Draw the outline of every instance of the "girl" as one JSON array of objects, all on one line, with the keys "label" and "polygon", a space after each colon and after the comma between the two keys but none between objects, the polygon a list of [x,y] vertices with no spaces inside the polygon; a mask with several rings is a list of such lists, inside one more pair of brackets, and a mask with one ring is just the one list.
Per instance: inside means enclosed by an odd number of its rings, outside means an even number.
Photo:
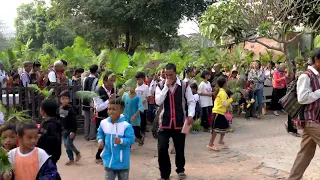
[{"label": "girl", "polygon": [[198,90],[198,94],[200,97],[200,104],[202,112],[201,121],[201,125],[204,129],[204,132],[208,132],[210,125],[208,120],[211,114],[212,110],[213,102],[212,98],[213,92],[212,94],[212,89],[211,85],[209,81],[211,77],[211,73],[208,71],[203,71],[202,75],[201,73],[201,78],[203,78],[203,80],[200,84]]},{"label": "girl", "polygon": [[216,146],[214,146],[214,141],[218,133],[220,134],[220,138],[219,143],[220,146],[227,147],[227,146],[224,142],[224,137],[229,128],[229,124],[225,116],[224,115],[227,111],[227,109],[232,102],[233,102],[234,96],[231,96],[228,100],[228,96],[226,90],[225,90],[227,82],[226,78],[222,77],[217,78],[217,83],[219,87],[219,90],[214,102],[213,115],[213,117],[214,121],[212,126],[213,130],[212,131],[212,135],[209,143],[207,147],[212,150],[217,151],[220,149]]},{"label": "girl", "polygon": [[142,103],[142,99],[140,95],[137,95],[135,91],[136,87],[129,87],[129,93],[124,94],[123,96],[123,100],[125,105],[124,110],[124,114],[127,120],[133,127],[135,136],[138,140],[139,146],[142,146],[144,143],[144,139],[142,135],[141,134],[141,118],[140,113],[144,113],[144,107]]}]

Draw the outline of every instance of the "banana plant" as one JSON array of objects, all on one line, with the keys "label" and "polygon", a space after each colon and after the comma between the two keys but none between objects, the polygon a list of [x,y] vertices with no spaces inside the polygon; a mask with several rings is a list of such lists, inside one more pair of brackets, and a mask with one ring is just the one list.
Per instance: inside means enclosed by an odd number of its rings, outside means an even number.
[{"label": "banana plant", "polygon": [[[11,173],[10,172],[13,168],[13,167],[9,161],[9,160],[6,150],[4,148],[0,147],[0,175],[5,174]],[[0,141],[1,143],[1,138]]]},{"label": "banana plant", "polygon": [[29,84],[28,87],[39,93],[45,97],[45,99],[47,99],[53,95],[54,90],[52,87],[50,90],[46,89],[40,89],[37,85],[33,84]]}]

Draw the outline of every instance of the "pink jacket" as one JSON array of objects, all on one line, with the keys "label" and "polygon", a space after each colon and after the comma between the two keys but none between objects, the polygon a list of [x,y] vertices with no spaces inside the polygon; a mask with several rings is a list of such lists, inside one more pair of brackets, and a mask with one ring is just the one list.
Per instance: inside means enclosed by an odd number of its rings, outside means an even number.
[{"label": "pink jacket", "polygon": [[280,89],[281,89],[285,88],[287,84],[286,77],[286,73],[284,72],[282,72],[277,69],[277,70],[274,71],[273,78],[273,88]]}]

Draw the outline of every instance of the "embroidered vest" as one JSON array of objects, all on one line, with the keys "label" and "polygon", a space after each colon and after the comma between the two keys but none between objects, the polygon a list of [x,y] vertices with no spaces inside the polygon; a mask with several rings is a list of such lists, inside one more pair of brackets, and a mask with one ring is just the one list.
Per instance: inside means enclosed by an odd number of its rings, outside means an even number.
[{"label": "embroidered vest", "polygon": [[[303,120],[300,116],[301,121],[302,120],[310,121],[308,120],[319,122],[320,118],[320,101],[318,98],[318,100],[312,103],[305,106],[303,116],[304,114]],[[320,84],[319,77],[312,72],[312,71],[309,70],[304,73],[307,74],[309,76],[310,80],[310,84],[313,92],[319,89],[320,89]]]}]

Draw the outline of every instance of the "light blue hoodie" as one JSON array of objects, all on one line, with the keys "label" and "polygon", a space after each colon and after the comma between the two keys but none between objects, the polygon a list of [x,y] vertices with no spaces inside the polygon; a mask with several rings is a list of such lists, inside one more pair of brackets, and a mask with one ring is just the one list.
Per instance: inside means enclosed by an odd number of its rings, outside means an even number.
[{"label": "light blue hoodie", "polygon": [[[126,170],[130,168],[130,146],[134,143],[135,139],[134,131],[131,124],[127,123],[125,116],[121,115],[119,119],[116,123],[112,124],[111,118],[109,117],[106,119],[102,120],[100,125],[98,129],[97,138],[98,141],[103,141],[105,146],[103,152],[101,153],[101,157],[103,161],[104,166],[113,170]],[[114,144],[114,137],[117,137],[121,139],[121,144]]]}]

